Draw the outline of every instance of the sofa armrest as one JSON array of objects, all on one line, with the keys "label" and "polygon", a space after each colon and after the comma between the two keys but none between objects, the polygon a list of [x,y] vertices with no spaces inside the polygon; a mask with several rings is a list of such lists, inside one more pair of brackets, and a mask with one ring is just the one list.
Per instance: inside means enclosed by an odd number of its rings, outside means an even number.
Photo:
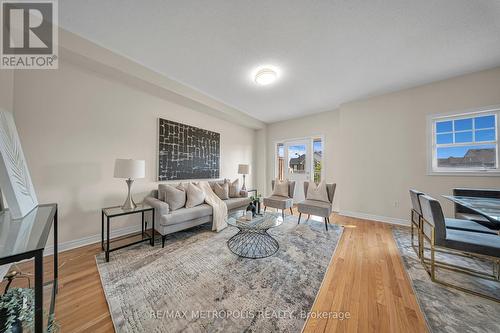
[{"label": "sofa armrest", "polygon": [[156,214],[158,214],[158,216],[167,215],[169,212],[169,205],[166,203],[156,198],[149,196],[144,199],[145,204],[146,203],[155,208]]},{"label": "sofa armrest", "polygon": [[248,197],[248,192],[245,190],[240,190],[240,197]]}]

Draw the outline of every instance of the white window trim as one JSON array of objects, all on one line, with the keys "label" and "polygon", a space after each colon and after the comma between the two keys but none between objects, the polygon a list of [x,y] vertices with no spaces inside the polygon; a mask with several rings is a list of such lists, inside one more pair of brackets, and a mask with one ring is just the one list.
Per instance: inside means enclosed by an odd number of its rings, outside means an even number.
[{"label": "white window trim", "polygon": [[[500,118],[500,105],[495,105],[482,108],[458,112],[452,112],[444,114],[427,115],[427,175],[454,176],[500,176],[500,144],[499,140]],[[496,143],[497,147],[497,169],[488,169],[472,168],[468,169],[448,168],[437,168],[436,149],[435,123],[446,119],[455,120],[462,118],[469,118],[481,115],[496,115],[497,128],[496,129],[496,142],[492,141],[488,143]],[[462,144],[450,144],[450,146],[466,145],[470,145],[470,143],[466,143]],[[486,144],[489,142],[481,142],[481,144]]]}]

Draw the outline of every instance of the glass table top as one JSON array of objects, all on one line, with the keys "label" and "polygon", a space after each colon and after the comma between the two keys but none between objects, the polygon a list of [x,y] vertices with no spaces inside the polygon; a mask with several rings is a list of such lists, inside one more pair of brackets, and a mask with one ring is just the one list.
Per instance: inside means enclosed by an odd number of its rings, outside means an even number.
[{"label": "glass table top", "polygon": [[462,206],[470,209],[484,216],[493,222],[500,223],[500,199],[492,198],[478,197],[456,196],[445,196],[444,197]]},{"label": "glass table top", "polygon": [[45,248],[50,230],[53,224],[53,219],[57,208],[56,204],[38,205],[29,213],[25,217],[18,219],[13,219],[8,209],[0,213],[0,259],[11,257],[20,254],[42,249]]},{"label": "glass table top", "polygon": [[264,230],[276,227],[282,224],[283,220],[280,214],[272,212],[265,212],[252,218],[252,220],[246,220],[245,215],[246,211],[242,210],[238,210],[228,215],[227,223],[232,226],[236,227],[240,229],[257,229]]},{"label": "glass table top", "polygon": [[110,217],[123,215],[150,210],[153,208],[153,207],[145,203],[140,203],[133,209],[123,209],[122,206],[116,206],[104,208],[102,210],[106,216]]}]

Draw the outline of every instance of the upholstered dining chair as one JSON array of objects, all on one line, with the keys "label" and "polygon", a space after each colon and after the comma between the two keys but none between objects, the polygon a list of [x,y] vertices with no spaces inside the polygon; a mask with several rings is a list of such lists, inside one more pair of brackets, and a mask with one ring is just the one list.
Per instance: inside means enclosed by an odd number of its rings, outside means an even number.
[{"label": "upholstered dining chair", "polygon": [[[420,233],[422,221],[421,222],[422,217],[421,204],[420,206],[419,196],[424,194],[424,193],[413,189],[409,189],[410,197],[412,206],[410,215],[411,237],[411,244],[420,259],[422,256],[422,246],[421,233]],[[417,236],[417,245],[415,245],[414,239],[416,234]]]},{"label": "upholstered dining chair", "polygon": [[309,185],[309,182],[304,182],[304,192],[306,196],[305,200],[297,204],[297,207],[299,212],[298,225],[300,222],[302,213],[308,214],[308,220],[311,215],[317,216],[325,218],[324,219],[326,231],[328,228],[329,218],[333,210],[333,201],[336,187],[335,183],[330,184],[326,184],[327,191],[328,197],[329,202],[320,201],[316,200],[311,200],[307,198],[307,194]]},{"label": "upholstered dining chair", "polygon": [[[290,213],[293,215],[292,207],[293,205],[293,200],[295,189],[295,181],[288,181],[288,197],[280,196],[276,195],[272,195],[263,199],[264,211],[269,207],[277,209],[281,209],[283,221],[285,218],[284,210],[290,209]],[[274,192],[275,181],[276,180],[272,180],[272,189]]]},{"label": "upholstered dining chair", "polygon": [[[436,267],[438,267],[460,273],[467,274],[497,282],[500,282],[500,238],[498,235],[474,232],[446,228],[445,220],[440,203],[435,199],[426,195],[419,195],[422,212],[422,224],[421,233],[424,247],[426,240],[430,245],[430,258],[425,258],[425,251],[421,254],[423,255],[422,262],[426,270],[431,277],[432,281],[469,293],[495,301],[500,303],[500,300],[494,296],[481,292],[440,280],[436,274]],[[474,257],[493,262],[493,273],[481,272],[470,268],[444,262],[436,261],[435,253],[438,249],[442,250],[451,255],[459,255],[469,257]]]}]

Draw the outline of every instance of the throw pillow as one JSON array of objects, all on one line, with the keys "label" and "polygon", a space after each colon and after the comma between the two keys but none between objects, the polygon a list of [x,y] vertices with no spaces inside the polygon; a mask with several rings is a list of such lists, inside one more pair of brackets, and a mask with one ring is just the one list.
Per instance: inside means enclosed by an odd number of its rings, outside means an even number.
[{"label": "throw pillow", "polygon": [[229,184],[227,183],[223,183],[222,185],[217,183],[215,183],[213,189],[215,193],[221,200],[225,200],[229,199]]},{"label": "throw pillow", "polygon": [[202,189],[192,183],[189,183],[187,187],[187,192],[186,190],[187,197],[186,204],[186,208],[191,208],[199,205],[203,203],[204,203],[205,198],[205,194]]},{"label": "throw pillow", "polygon": [[159,184],[159,193],[161,193],[162,201],[166,202],[169,206],[169,209],[173,211],[178,209],[184,207],[186,200],[186,193],[183,187],[181,186],[174,187],[170,185],[166,184]]},{"label": "throw pillow", "polygon": [[236,198],[240,197],[240,192],[239,179],[236,179],[236,180],[229,184],[229,197],[232,198]]},{"label": "throw pillow", "polygon": [[274,184],[273,195],[275,195],[285,197],[289,197],[289,184],[288,180],[282,180],[276,179]]},{"label": "throw pillow", "polygon": [[308,188],[306,196],[306,199],[311,200],[323,201],[324,202],[329,203],[329,202],[326,184],[323,180],[318,184],[313,183],[315,182],[310,182]]}]

